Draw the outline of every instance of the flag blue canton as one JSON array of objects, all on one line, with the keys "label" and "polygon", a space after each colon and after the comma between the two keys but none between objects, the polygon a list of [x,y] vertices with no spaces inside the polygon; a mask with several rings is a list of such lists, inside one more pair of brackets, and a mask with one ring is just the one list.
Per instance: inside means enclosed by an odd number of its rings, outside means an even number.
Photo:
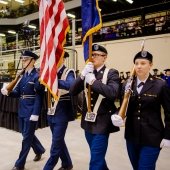
[{"label": "flag blue canton", "polygon": [[89,57],[89,36],[96,32],[101,28],[102,24],[101,16],[99,7],[98,6],[98,0],[82,0],[81,14],[82,20],[82,34],[83,38],[84,52],[84,60],[87,61]]}]

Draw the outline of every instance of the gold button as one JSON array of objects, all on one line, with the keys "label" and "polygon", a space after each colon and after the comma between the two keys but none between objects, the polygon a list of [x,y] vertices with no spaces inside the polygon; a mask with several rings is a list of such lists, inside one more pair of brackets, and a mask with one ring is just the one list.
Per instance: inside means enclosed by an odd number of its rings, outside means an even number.
[{"label": "gold button", "polygon": [[140,117],[138,117],[138,120],[140,120]]},{"label": "gold button", "polygon": [[140,110],[137,111],[140,113]]},{"label": "gold button", "polygon": [[138,99],[142,98],[140,97],[139,95]]},{"label": "gold button", "polygon": [[93,106],[93,104],[90,105]]}]

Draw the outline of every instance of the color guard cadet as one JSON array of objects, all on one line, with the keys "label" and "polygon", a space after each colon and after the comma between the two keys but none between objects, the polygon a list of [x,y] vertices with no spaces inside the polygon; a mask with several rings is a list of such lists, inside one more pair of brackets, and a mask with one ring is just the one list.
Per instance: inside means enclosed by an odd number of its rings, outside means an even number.
[{"label": "color guard cadet", "polygon": [[[112,126],[111,117],[110,119],[111,115],[116,111],[116,107],[114,103],[115,99],[119,96],[119,87],[120,81],[118,71],[114,69],[110,69],[106,68],[105,63],[107,56],[107,51],[104,47],[97,44],[92,45],[92,62],[88,62],[81,73],[81,74],[76,80],[70,90],[71,95],[76,95],[82,91],[86,92],[85,93],[86,99],[83,103],[83,110],[81,122],[81,126],[84,130],[86,139],[90,149],[91,161],[90,159],[89,168],[91,170],[107,170],[108,168],[105,159],[105,157],[108,145],[109,134],[114,132],[119,131],[119,128]],[[91,113],[87,109],[88,98],[87,85],[91,85]]]},{"label": "color guard cadet", "polygon": [[44,93],[44,86],[40,84],[39,80],[39,74],[34,66],[35,62],[38,58],[38,56],[34,53],[28,50],[24,51],[21,58],[23,66],[25,70],[23,75],[14,89],[10,92],[9,93],[6,87],[1,89],[1,91],[3,95],[7,95],[11,97],[14,97],[19,98],[18,118],[19,122],[19,127],[23,137],[22,143],[22,147],[18,158],[12,170],[24,170],[25,165],[27,156],[31,148],[31,146],[36,155],[34,159],[34,161],[38,161],[41,159],[41,155],[46,151],[38,139],[35,135],[35,131],[37,126],[38,119],[41,112],[43,95]]},{"label": "color guard cadet", "polygon": [[70,56],[69,55],[66,51],[62,59],[62,63],[60,67],[58,69],[58,79],[59,97],[59,101],[54,102],[54,108],[53,106],[54,111],[48,113],[48,120],[52,134],[52,141],[50,153],[50,156],[48,160],[45,165],[43,170],[53,170],[58,162],[59,158],[61,159],[61,168],[58,169],[61,170],[71,170],[73,167],[72,161],[65,142],[65,136],[68,124],[69,121],[73,121],[75,118],[75,113],[72,104],[71,98],[69,94],[69,90],[75,79],[75,72],[73,69],[69,69],[64,65],[65,59]]},{"label": "color guard cadet", "polygon": [[[126,144],[128,153],[132,166],[134,170],[156,170],[156,162],[160,153],[162,147],[170,147],[170,90],[164,80],[160,78],[152,76],[150,73],[153,64],[152,61],[153,57],[152,54],[147,51],[141,51],[135,55],[134,60],[134,65],[136,76],[132,85],[132,92],[129,101],[129,103],[126,114],[125,133]],[[119,127],[123,125],[123,121],[121,116],[117,115],[112,115],[112,121],[114,125]],[[162,105],[165,117],[164,122],[162,121],[161,110]],[[124,87],[123,92],[129,89],[129,85],[127,81]]]}]

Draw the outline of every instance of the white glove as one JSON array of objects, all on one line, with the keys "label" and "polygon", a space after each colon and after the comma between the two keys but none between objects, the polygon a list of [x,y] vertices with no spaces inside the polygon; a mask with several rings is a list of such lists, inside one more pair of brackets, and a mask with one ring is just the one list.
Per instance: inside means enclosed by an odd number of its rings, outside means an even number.
[{"label": "white glove", "polygon": [[170,147],[170,140],[166,139],[162,139],[161,143],[160,144],[160,148],[166,147]]},{"label": "white glove", "polygon": [[81,75],[85,77],[88,73],[93,73],[94,69],[94,66],[92,62],[88,62],[85,66],[81,73]]},{"label": "white glove", "polygon": [[119,127],[124,125],[124,121],[123,121],[122,117],[116,114],[113,114],[111,117],[112,123],[113,125]]},{"label": "white glove", "polygon": [[31,115],[30,120],[31,121],[38,121],[39,117],[38,115]]},{"label": "white glove", "polygon": [[3,87],[1,90],[1,93],[4,95],[8,95],[8,90],[7,89]]},{"label": "white glove", "polygon": [[85,77],[85,82],[89,84],[90,85],[94,84],[93,83],[96,79],[94,74],[92,73],[88,73]]}]

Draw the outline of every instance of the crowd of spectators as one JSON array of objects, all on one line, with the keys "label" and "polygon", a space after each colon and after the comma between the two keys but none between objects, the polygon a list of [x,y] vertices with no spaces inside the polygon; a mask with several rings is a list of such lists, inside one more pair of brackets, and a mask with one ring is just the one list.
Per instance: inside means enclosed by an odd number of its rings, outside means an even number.
[{"label": "crowd of spectators", "polygon": [[[101,28],[98,32],[94,33],[93,40],[95,42],[106,41],[118,39],[135,37],[152,35],[165,33],[169,33],[170,31],[170,12],[168,13],[167,11],[167,14],[163,16],[155,16],[144,20],[138,19],[139,20],[134,20],[132,17],[127,23],[126,19],[121,20],[110,26],[106,26]],[[77,44],[81,44],[82,40],[81,32],[80,32],[76,34],[76,42]],[[68,38],[68,39],[67,43],[71,42],[71,34]]]},{"label": "crowd of spectators", "polygon": [[[143,36],[161,34],[166,33],[170,33],[170,13],[167,12],[167,15],[161,16],[151,17],[142,21],[143,20],[137,19],[139,20],[134,20],[134,18],[131,18],[131,20],[126,21],[126,19],[122,20],[119,20],[112,25],[103,27],[97,32],[93,34],[93,41],[96,42],[106,41],[119,39],[136,37]],[[15,41],[8,43],[4,43],[2,47],[2,51],[15,49],[16,45]],[[75,37],[76,45],[81,44],[82,42],[82,36],[81,32],[77,32]],[[23,35],[19,35],[22,42],[22,45],[20,42],[20,46],[25,47],[29,38],[25,38],[25,40]],[[66,46],[67,46],[72,44],[72,36],[70,32],[67,36]],[[36,35],[36,42],[33,41],[35,40],[31,40],[32,44],[38,46],[39,44],[39,35]],[[33,37],[32,33],[30,37]],[[21,37],[23,37],[22,41]]]},{"label": "crowd of spectators", "polygon": [[[113,25],[111,20],[109,23],[109,26],[105,26],[103,27],[97,32],[93,34],[93,41],[96,42],[106,41],[119,39],[135,37],[151,35],[166,33],[170,33],[170,11],[162,11],[164,12],[159,12],[155,15],[149,14],[145,16],[146,20],[139,16],[137,18],[136,16],[129,18],[120,19],[116,21],[113,21]],[[21,16],[38,11],[38,4],[34,1],[32,0],[30,4],[27,6],[20,6],[19,10],[15,11],[15,16],[13,13],[12,16],[15,17],[21,15]],[[16,48],[15,42],[15,38],[14,41],[10,43],[6,41],[7,42],[2,45],[2,51],[8,50],[12,50]],[[31,33],[31,36],[24,39],[25,36],[19,36],[21,41],[23,42],[22,47],[26,47],[28,41],[29,42],[33,42],[33,36]],[[7,7],[2,7],[4,8],[0,10],[0,16],[2,14],[10,17],[11,13],[9,7],[5,6]],[[77,45],[82,43],[82,32],[80,31],[79,30],[76,34],[75,38],[76,44]],[[66,46],[71,45],[72,43],[72,38],[71,31],[67,36]],[[39,42],[38,38],[37,37],[35,42],[32,44],[38,46]],[[32,37],[32,41],[29,41],[30,37]],[[25,35],[30,35],[27,33],[25,33]],[[22,41],[21,37],[23,37]]]},{"label": "crowd of spectators", "polygon": [[[4,6],[6,5],[2,6],[1,10],[0,8],[0,18],[16,18],[20,17],[36,12],[38,12],[39,8],[38,4],[38,0],[33,0],[29,3],[31,4],[26,5],[22,6],[24,5],[20,5],[18,9],[10,9],[10,7],[8,6]],[[68,2],[72,0],[64,0],[64,2]]]},{"label": "crowd of spectators", "polygon": [[21,4],[20,7],[17,9],[10,9],[10,7],[8,6],[2,6],[1,10],[0,11],[0,18],[16,18],[24,16],[38,11],[39,7],[38,5],[38,1],[34,1],[32,0],[30,4],[28,5],[22,6]]},{"label": "crowd of spectators", "polygon": [[[151,74],[156,77],[163,78],[165,75],[166,77],[166,74],[167,70],[170,70],[170,69],[166,69],[162,70],[164,71],[159,71],[159,69],[155,68],[151,71]],[[121,82],[122,83],[124,83],[130,76],[130,71],[124,71],[126,72],[122,71],[119,73],[119,74]]]}]

